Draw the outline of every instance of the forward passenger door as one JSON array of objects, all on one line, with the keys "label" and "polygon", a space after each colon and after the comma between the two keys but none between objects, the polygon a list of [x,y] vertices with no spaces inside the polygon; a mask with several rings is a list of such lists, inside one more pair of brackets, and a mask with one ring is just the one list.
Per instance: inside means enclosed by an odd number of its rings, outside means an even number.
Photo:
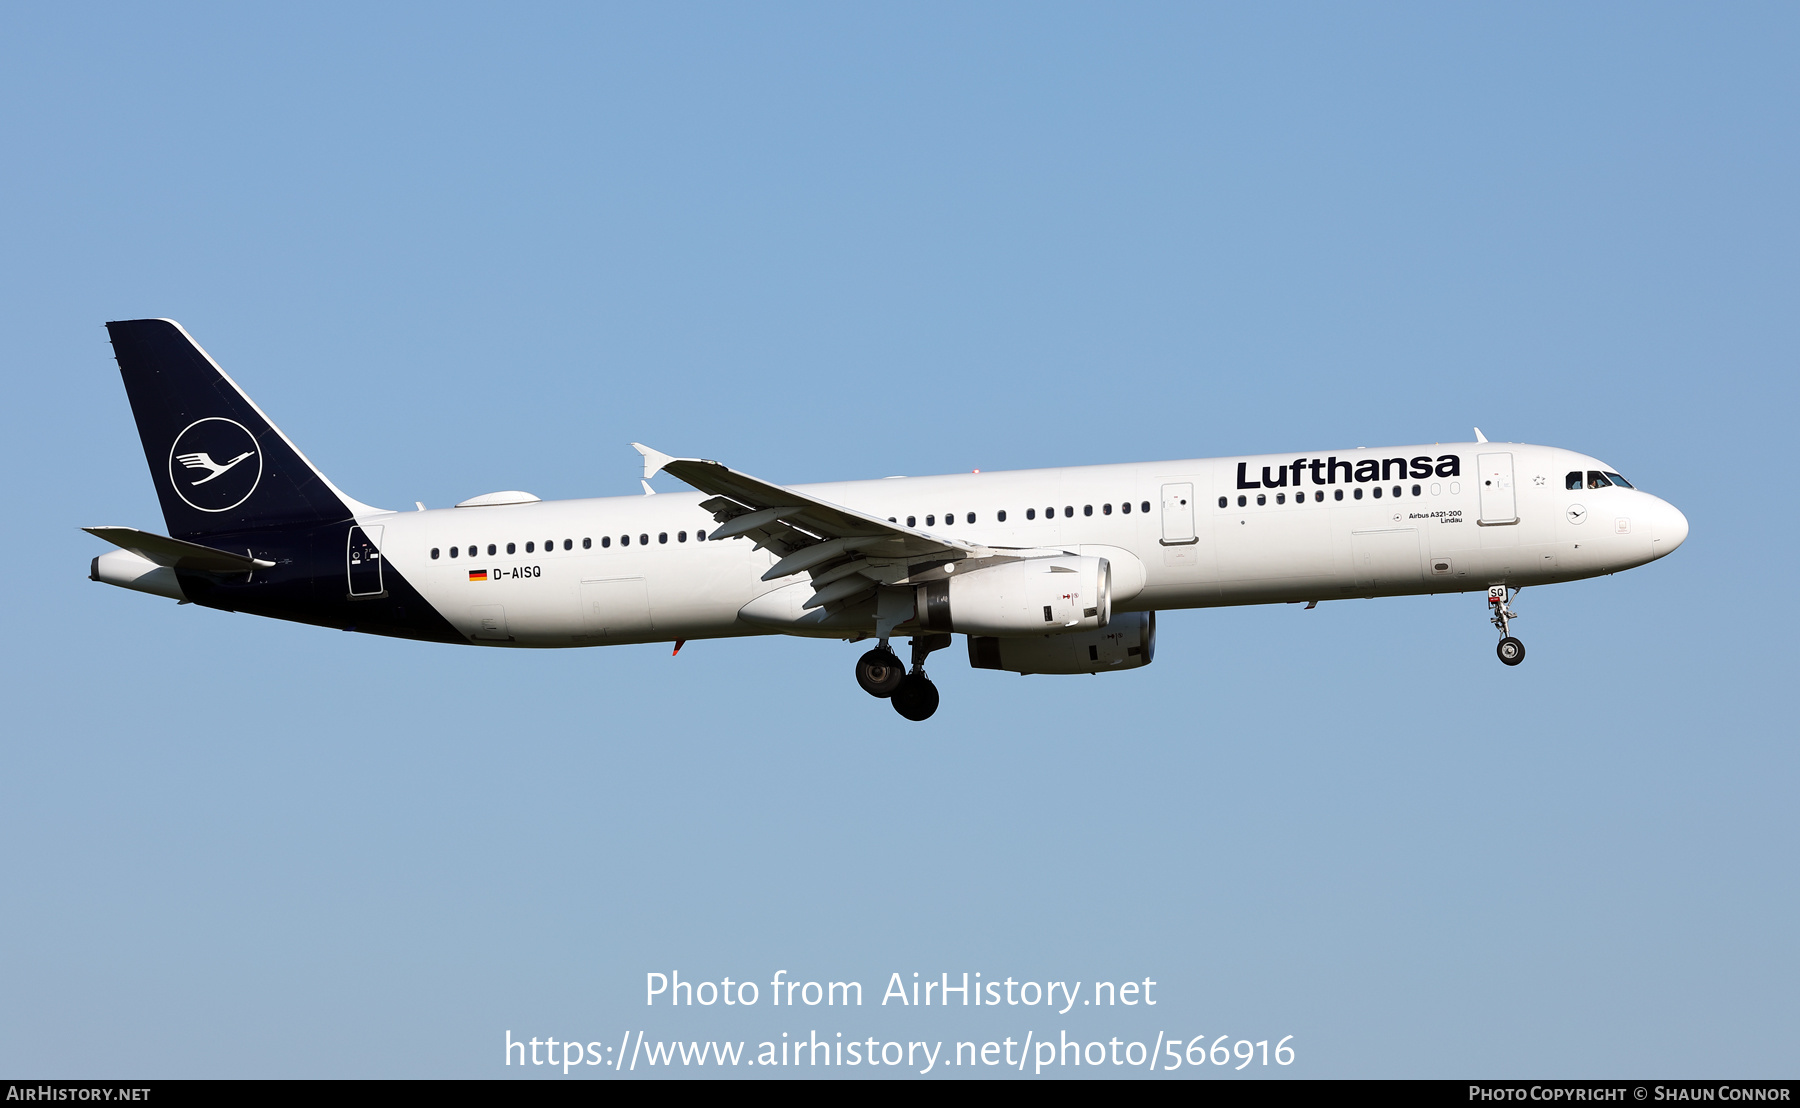
[{"label": "forward passenger door", "polygon": [[1513,481],[1513,455],[1508,452],[1477,455],[1477,468],[1479,481],[1480,525],[1501,525],[1517,523],[1518,519]]}]

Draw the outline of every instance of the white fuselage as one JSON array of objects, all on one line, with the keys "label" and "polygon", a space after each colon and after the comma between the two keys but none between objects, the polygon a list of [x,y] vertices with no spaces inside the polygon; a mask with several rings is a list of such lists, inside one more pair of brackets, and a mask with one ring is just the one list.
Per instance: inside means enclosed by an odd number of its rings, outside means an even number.
[{"label": "white fuselage", "polygon": [[[1477,590],[1581,579],[1641,565],[1671,552],[1687,535],[1687,521],[1673,506],[1636,488],[1567,488],[1566,474],[1612,469],[1590,457],[1557,448],[1503,443],[1455,444],[857,481],[796,487],[811,496],[971,544],[1106,556],[1112,565],[1115,612]],[[524,503],[358,516],[384,556],[470,641],[489,645],[560,647],[773,633],[823,633],[785,625],[814,587],[804,581],[760,579],[777,558],[746,539],[698,540],[716,526],[700,492]]]}]

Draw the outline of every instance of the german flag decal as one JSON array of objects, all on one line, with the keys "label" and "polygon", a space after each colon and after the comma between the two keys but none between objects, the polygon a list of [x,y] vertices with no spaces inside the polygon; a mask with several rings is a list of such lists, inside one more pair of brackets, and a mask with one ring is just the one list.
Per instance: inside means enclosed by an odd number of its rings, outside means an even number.
[{"label": "german flag decal", "polygon": [[488,571],[484,570],[474,570],[468,572],[468,580],[471,582],[484,581],[488,581]]}]

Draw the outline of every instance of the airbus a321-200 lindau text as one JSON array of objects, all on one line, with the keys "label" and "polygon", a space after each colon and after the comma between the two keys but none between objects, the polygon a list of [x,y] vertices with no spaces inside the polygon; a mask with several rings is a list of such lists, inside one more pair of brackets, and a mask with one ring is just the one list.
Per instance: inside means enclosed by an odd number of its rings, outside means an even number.
[{"label": "airbus a321-200 lindau text", "polygon": [[[1156,610],[1484,591],[1501,662],[1518,666],[1526,650],[1509,629],[1519,588],[1615,573],[1665,557],[1686,539],[1689,523],[1674,506],[1633,486],[1612,465],[1567,449],[1486,441],[1379,448],[778,486],[710,460],[670,456],[641,444],[644,496],[545,501],[521,490],[486,493],[441,510],[384,511],[350,498],[319,472],[176,321],[145,319],[106,324],[164,514],[167,536],[120,526],[85,529],[116,547],[92,560],[92,580],[199,605],[366,633],[480,647],[565,648],[773,634],[874,641],[854,664],[857,683],[911,721],[930,718],[940,701],[924,662],[963,634],[972,667],[1026,674],[1097,674],[1149,666],[1155,657]],[[698,491],[651,495],[650,477],[663,471]],[[894,652],[895,638],[910,639],[910,665]]]}]

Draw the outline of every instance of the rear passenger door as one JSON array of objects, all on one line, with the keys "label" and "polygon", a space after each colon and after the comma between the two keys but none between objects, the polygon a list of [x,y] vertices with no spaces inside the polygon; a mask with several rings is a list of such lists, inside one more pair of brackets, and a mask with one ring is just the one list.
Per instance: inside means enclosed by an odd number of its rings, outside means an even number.
[{"label": "rear passenger door", "polygon": [[383,528],[379,526],[367,527],[351,526],[347,539],[346,564],[349,598],[354,599],[373,599],[385,596],[382,560],[379,549]]}]

